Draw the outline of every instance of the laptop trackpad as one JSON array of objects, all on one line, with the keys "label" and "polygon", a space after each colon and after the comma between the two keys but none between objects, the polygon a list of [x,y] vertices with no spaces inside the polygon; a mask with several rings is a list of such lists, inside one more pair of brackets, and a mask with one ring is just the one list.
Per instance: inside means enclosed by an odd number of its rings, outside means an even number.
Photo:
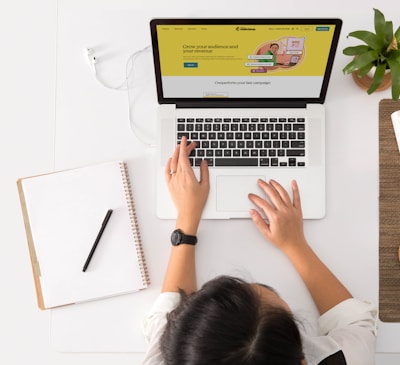
[{"label": "laptop trackpad", "polygon": [[248,199],[248,193],[254,193],[263,197],[264,195],[257,184],[257,180],[261,179],[265,180],[265,176],[259,175],[254,175],[250,176],[217,176],[217,195],[216,193],[217,207],[217,211],[247,211],[252,208],[254,208],[254,204]]}]

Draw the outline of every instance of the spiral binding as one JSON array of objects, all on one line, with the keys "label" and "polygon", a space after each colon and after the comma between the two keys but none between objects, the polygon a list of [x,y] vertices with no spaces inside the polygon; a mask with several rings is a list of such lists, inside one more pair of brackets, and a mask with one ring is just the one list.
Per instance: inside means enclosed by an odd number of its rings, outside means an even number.
[{"label": "spiral binding", "polygon": [[138,222],[138,219],[134,202],[131,184],[130,182],[128,168],[126,163],[121,162],[120,166],[126,198],[128,206],[129,215],[133,234],[135,242],[135,246],[140,268],[141,276],[144,285],[150,285],[150,279],[144,254]]}]

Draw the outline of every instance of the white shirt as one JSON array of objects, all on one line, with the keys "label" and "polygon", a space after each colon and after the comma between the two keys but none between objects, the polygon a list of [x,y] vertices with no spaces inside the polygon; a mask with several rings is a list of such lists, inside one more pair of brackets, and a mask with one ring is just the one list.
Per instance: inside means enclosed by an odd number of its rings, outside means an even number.
[{"label": "white shirt", "polygon": [[[345,357],[347,365],[374,365],[377,311],[374,305],[368,302],[364,302],[357,299],[349,299],[340,303],[321,316],[318,321],[319,336],[311,336],[302,332],[303,350],[308,365],[316,365],[329,356],[341,350]],[[180,299],[180,293],[165,292],[160,294],[150,311],[143,321],[143,329],[145,338],[149,346],[144,360],[143,365],[164,365],[159,346],[159,342],[167,322],[167,314],[176,307]]]}]

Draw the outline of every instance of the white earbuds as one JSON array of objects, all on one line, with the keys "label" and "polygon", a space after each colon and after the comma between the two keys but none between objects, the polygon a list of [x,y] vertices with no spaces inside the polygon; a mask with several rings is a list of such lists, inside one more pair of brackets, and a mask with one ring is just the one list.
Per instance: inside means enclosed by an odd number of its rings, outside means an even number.
[{"label": "white earbuds", "polygon": [[[120,91],[124,91],[128,90],[128,84],[127,79],[124,80],[121,84],[117,86],[113,86],[104,81],[101,76],[96,67],[98,60],[96,59],[94,49],[90,48],[85,48],[85,55],[94,76],[97,81],[103,86],[109,89]],[[139,54],[151,48],[148,46],[136,52],[128,59],[128,62],[131,61],[133,66],[134,61]],[[126,74],[126,78],[129,77]]]},{"label": "white earbuds", "polygon": [[86,56],[88,60],[90,66],[95,76],[96,74],[96,66],[95,68],[96,60],[96,56],[95,58],[93,49],[89,48],[87,48],[85,49],[86,53]]},{"label": "white earbuds", "polygon": [[116,90],[127,90],[127,84],[126,80],[121,84],[118,86],[114,86],[110,85],[104,81],[98,73],[98,71],[96,67],[97,62],[98,62],[94,54],[94,50],[91,48],[85,48],[85,53],[94,77],[101,85],[109,89]]},{"label": "white earbuds", "polygon": [[[135,52],[130,56],[126,63],[126,69],[125,80],[118,86],[109,85],[108,83],[103,80],[101,73],[101,64],[99,71],[96,67],[96,64],[102,62],[99,62],[95,55],[94,49],[90,48],[84,48],[84,54],[86,59],[92,71],[92,73],[97,82],[103,86],[109,89],[119,91],[129,91],[129,77],[133,71],[136,59],[141,54],[146,51],[151,50],[151,46],[149,45]],[[134,113],[130,110],[129,117],[131,122],[130,124],[133,132],[142,143],[150,147],[154,147],[156,145],[152,142],[148,142],[146,138],[142,135],[141,128],[137,128],[134,117]],[[133,104],[135,104],[134,97],[132,97],[132,101],[129,102],[130,106],[130,109]]]}]

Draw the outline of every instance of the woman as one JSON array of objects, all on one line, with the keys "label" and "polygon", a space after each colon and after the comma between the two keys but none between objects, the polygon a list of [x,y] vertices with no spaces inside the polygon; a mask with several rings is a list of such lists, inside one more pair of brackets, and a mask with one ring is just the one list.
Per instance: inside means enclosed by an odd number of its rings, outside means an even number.
[{"label": "woman", "polygon": [[[266,239],[282,251],[289,259],[306,285],[320,313],[319,324],[320,336],[312,337],[304,333],[302,326],[298,324],[288,306],[273,289],[259,283],[248,283],[240,279],[225,276],[209,281],[197,292],[195,270],[195,244],[197,231],[209,191],[208,166],[204,160],[200,167],[200,181],[196,179],[187,157],[195,147],[195,143],[188,144],[184,137],[167,164],[165,173],[170,192],[178,212],[176,223],[179,234],[174,234],[170,257],[161,293],[144,322],[144,334],[150,345],[143,364],[303,364],[332,364],[374,364],[376,311],[373,305],[353,298],[350,293],[316,255],[308,244],[304,236],[300,195],[296,181],[292,182],[293,202],[283,187],[275,181],[257,181],[260,187],[269,198],[270,203],[255,194],[248,194],[257,209],[251,209],[250,214],[255,225]],[[264,220],[260,211],[269,219]]]}]

